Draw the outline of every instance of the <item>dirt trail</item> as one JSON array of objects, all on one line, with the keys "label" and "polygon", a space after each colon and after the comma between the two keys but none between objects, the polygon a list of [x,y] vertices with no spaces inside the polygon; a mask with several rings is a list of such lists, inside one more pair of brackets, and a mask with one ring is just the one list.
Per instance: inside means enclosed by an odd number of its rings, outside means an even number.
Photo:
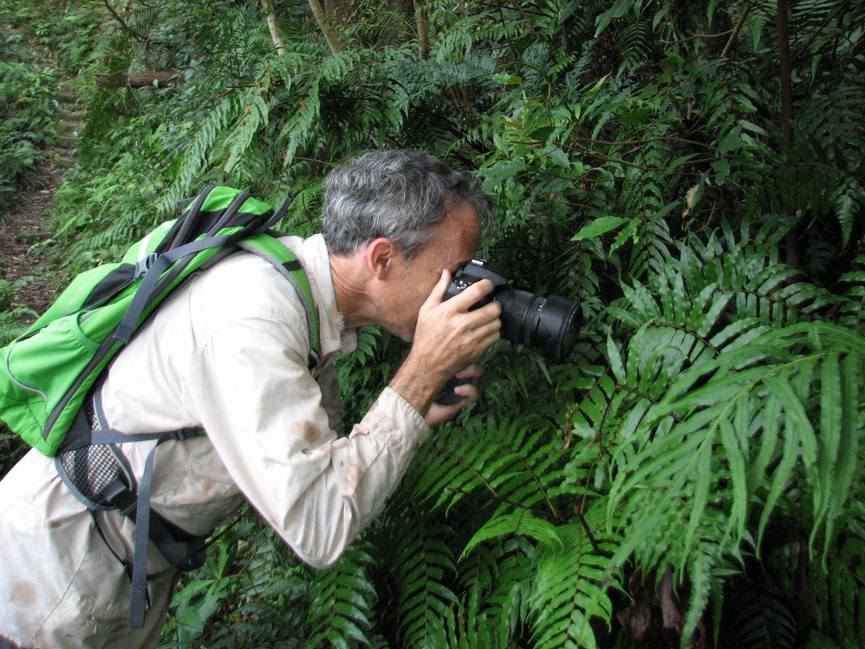
[{"label": "dirt trail", "polygon": [[48,153],[48,159],[40,165],[38,173],[29,189],[23,191],[15,197],[12,209],[0,222],[0,278],[21,283],[12,299],[12,306],[29,308],[39,313],[43,312],[61,287],[54,285],[51,269],[47,267],[39,244],[50,238],[52,217],[50,206],[55,191],[62,181],[64,175],[74,164],[75,148],[84,117],[84,111],[69,88],[60,88],[57,126],[58,134],[55,145]]}]

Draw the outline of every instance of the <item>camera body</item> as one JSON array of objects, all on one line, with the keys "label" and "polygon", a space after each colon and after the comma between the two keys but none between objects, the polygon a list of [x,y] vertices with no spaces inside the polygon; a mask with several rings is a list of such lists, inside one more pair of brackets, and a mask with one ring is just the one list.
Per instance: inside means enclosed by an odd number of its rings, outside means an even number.
[{"label": "camera body", "polygon": [[[454,297],[476,282],[487,279],[493,283],[495,289],[471,308],[478,308],[494,300],[501,304],[502,337],[512,342],[539,348],[551,360],[562,361],[570,354],[576,341],[576,322],[578,302],[559,296],[542,297],[524,290],[510,288],[508,278],[482,260],[473,259],[456,270],[444,296],[445,300]],[[437,403],[448,405],[458,402],[461,398],[453,392],[453,388],[462,382],[457,379],[451,379],[435,399]]]},{"label": "camera body", "polygon": [[455,271],[443,299],[452,298],[479,280],[488,279],[494,284],[494,290],[487,297],[475,304],[474,309],[495,300],[502,305],[502,337],[512,342],[539,348],[549,359],[563,361],[572,351],[575,343],[577,307],[578,302],[559,296],[542,297],[524,290],[510,288],[510,282],[505,276],[482,260],[473,259]]},{"label": "camera body", "polygon": [[494,300],[497,291],[508,286],[509,280],[482,260],[473,259],[455,271],[450,284],[445,293],[443,300],[450,299],[478,281],[485,279],[489,279],[495,287],[492,293],[474,305],[473,308],[477,308]]}]

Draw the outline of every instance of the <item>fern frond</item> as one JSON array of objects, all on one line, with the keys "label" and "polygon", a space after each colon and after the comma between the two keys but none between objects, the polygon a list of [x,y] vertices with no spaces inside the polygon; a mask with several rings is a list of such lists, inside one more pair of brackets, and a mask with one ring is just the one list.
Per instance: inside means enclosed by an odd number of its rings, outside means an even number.
[{"label": "fern frond", "polygon": [[200,174],[205,168],[212,150],[231,122],[236,118],[239,108],[237,95],[229,94],[208,114],[192,143],[179,160],[179,167],[173,184],[160,203],[160,210],[164,213],[172,213],[178,200],[185,197],[189,194]]},{"label": "fern frond", "polygon": [[852,263],[852,270],[841,276],[840,280],[848,285],[845,296],[847,298],[842,304],[839,320],[842,324],[854,329],[860,329],[865,321],[865,256],[861,255],[855,258]]},{"label": "fern frond", "polygon": [[461,558],[469,555],[476,546],[486,540],[506,535],[518,534],[528,536],[543,544],[561,549],[562,543],[554,525],[543,519],[534,517],[529,511],[523,509],[507,514],[492,517],[474,534],[464,548]]},{"label": "fern frond", "polygon": [[865,357],[865,339],[846,330],[829,324],[808,323],[767,331],[740,347],[686,370],[669,388],[660,403],[649,410],[635,437],[639,445],[633,455],[620,448],[621,462],[610,492],[610,511],[619,511],[629,522],[630,534],[646,535],[655,516],[647,511],[643,494],[662,490],[670,500],[680,499],[690,509],[688,529],[683,540],[686,555],[709,504],[710,492],[714,503],[723,503],[728,516],[727,527],[736,548],[745,536],[751,506],[761,506],[757,543],[795,468],[803,473],[811,501],[811,549],[821,529],[828,542],[834,535],[834,523],[843,508],[856,475],[862,473],[856,452],[862,428],[857,408],[861,379],[858,372]]},{"label": "fern frond", "polygon": [[257,87],[244,93],[238,100],[241,106],[242,117],[229,136],[230,146],[227,160],[223,166],[224,171],[230,174],[240,162],[258,132],[267,126],[269,115],[269,106],[263,95],[264,89]]},{"label": "fern frond", "polygon": [[370,645],[368,634],[371,615],[376,599],[376,592],[365,571],[373,559],[360,547],[352,547],[345,552],[334,567],[315,572],[312,590],[312,598],[307,621],[311,630],[307,645],[309,649],[320,647],[334,647],[345,649],[357,644]]},{"label": "fern frond", "polygon": [[468,604],[461,609],[460,615],[453,619],[453,624],[444,624],[438,627],[428,646],[432,649],[505,649],[510,647],[510,636],[507,626],[489,610],[482,610],[477,591],[471,591]]},{"label": "fern frond", "polygon": [[865,209],[865,189],[857,182],[851,178],[840,186],[832,198],[837,218],[842,231],[842,244],[845,248],[849,241],[855,221],[861,218]]},{"label": "fern frond", "polygon": [[287,168],[293,163],[296,153],[309,139],[317,124],[321,106],[319,94],[320,84],[319,80],[315,78],[305,89],[305,97],[297,104],[297,108],[291,117],[286,122],[279,135],[278,140],[285,148],[283,160],[283,169]]},{"label": "fern frond", "polygon": [[564,545],[562,549],[540,546],[536,553],[536,573],[531,600],[531,608],[534,616],[532,630],[535,646],[539,649],[555,648],[560,649],[593,648],[598,645],[590,621],[596,618],[609,624],[613,611],[612,603],[607,594],[608,589],[618,587],[617,575],[610,561],[617,539],[604,531],[605,521],[603,503],[598,503],[585,513],[584,524],[574,523],[559,527],[558,531]]},{"label": "fern frond", "polygon": [[846,540],[839,552],[833,554],[829,564],[828,574],[824,575],[822,567],[814,566],[815,577],[812,582],[815,586],[817,604],[819,612],[818,625],[821,630],[835,639],[841,647],[849,648],[865,646],[865,559],[865,539],[852,537]]},{"label": "fern frond", "polygon": [[538,506],[555,517],[557,512],[551,498],[557,494],[562,472],[556,467],[560,459],[561,443],[550,421],[539,417],[510,421],[490,418],[469,420],[466,429],[450,428],[429,441],[412,466],[410,479],[405,481],[410,487],[404,498],[435,510],[444,507],[449,510],[470,493],[477,492],[497,504],[496,513],[510,512],[516,506],[528,509]]},{"label": "fern frond", "polygon": [[401,539],[396,564],[399,583],[399,612],[400,630],[404,645],[411,647],[429,646],[439,637],[442,624],[454,626],[454,612],[458,606],[458,598],[448,585],[450,576],[456,572],[453,552],[444,540],[452,536],[453,532],[444,526],[426,527],[414,521],[405,528],[405,536]]},{"label": "fern frond", "polygon": [[737,595],[736,604],[730,629],[729,645],[746,649],[761,649],[765,647],[776,649],[793,649],[798,646],[798,634],[796,614],[788,597],[776,589],[769,587],[763,587],[759,584],[749,584]]},{"label": "fern frond", "polygon": [[493,545],[485,544],[459,563],[460,577],[460,590],[478,599],[481,605],[479,610],[491,619],[497,619],[499,628],[511,638],[519,626],[525,623],[529,616],[529,603],[532,581],[535,575],[531,563],[536,549],[526,538],[517,536],[508,538]]}]

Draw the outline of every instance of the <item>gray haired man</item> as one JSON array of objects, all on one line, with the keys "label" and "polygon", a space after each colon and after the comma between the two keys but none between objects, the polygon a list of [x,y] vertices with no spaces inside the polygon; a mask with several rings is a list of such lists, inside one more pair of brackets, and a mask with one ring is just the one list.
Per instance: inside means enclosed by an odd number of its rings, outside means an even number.
[{"label": "gray haired man", "polygon": [[[464,401],[450,406],[435,405],[432,399],[449,377],[475,378],[480,372],[474,363],[499,336],[501,308],[495,302],[470,310],[493,286],[480,281],[450,300],[442,301],[453,270],[474,256],[486,203],[473,182],[428,154],[409,151],[387,151],[365,154],[334,170],[327,178],[323,233],[307,239],[283,238],[305,267],[319,311],[323,362],[309,371],[305,312],[293,288],[262,259],[242,252],[221,262],[175,293],[112,365],[100,393],[108,426],[131,435],[200,427],[207,435],[161,445],[157,454],[151,496],[153,510],[186,532],[198,536],[229,518],[245,498],[304,561],[320,567],[330,565],[385,504],[432,425],[448,420],[479,392],[470,382],[455,389]],[[157,644],[176,575],[152,547],[151,551],[150,608],[143,628],[128,628],[129,581],[124,563],[131,560],[135,525],[118,511],[88,512],[63,485],[51,459],[31,450],[0,484],[0,647],[149,647]],[[405,361],[362,420],[343,438],[334,359],[356,348],[355,328],[364,325],[379,326],[412,343]],[[119,445],[135,474],[140,476],[153,441]]]}]

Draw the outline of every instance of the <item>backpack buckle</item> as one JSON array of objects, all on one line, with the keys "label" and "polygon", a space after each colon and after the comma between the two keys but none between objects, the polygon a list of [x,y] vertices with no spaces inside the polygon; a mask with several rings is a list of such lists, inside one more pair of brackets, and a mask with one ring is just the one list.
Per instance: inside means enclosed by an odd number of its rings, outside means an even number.
[{"label": "backpack buckle", "polygon": [[136,495],[121,479],[115,479],[104,488],[100,495],[108,505],[119,510],[121,514],[128,516],[135,510],[137,503]]},{"label": "backpack buckle", "polygon": [[158,255],[154,252],[136,262],[133,278],[136,279],[140,279],[156,261]]}]

